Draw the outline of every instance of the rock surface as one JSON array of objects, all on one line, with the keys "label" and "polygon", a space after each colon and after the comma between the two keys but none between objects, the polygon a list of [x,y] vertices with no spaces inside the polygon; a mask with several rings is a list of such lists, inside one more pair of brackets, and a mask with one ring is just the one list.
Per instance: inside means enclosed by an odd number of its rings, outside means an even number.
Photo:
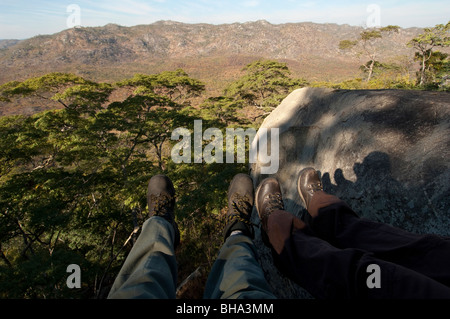
[{"label": "rock surface", "polygon": [[[279,171],[275,174],[281,184],[286,210],[300,217],[306,213],[296,189],[297,174],[301,169],[310,166],[320,171],[325,191],[343,199],[362,217],[382,222],[417,233],[431,233],[450,236],[450,93],[438,92],[394,90],[337,90],[317,88],[303,88],[293,92],[267,117],[261,128],[280,128],[279,147]],[[273,265],[270,250],[264,246],[257,230],[256,241],[265,274],[275,293],[280,298],[311,298],[306,291],[280,274]],[[261,162],[251,164],[250,170],[256,188],[260,181],[267,176],[260,174]],[[256,209],[253,210],[253,221],[259,225]]]}]

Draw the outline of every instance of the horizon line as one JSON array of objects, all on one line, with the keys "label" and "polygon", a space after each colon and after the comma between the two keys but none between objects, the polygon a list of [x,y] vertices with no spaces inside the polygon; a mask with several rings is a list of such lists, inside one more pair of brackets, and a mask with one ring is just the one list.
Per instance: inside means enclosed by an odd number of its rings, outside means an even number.
[{"label": "horizon line", "polygon": [[[160,23],[173,23],[187,25],[205,25],[218,26],[225,25],[242,24],[246,24],[262,22],[272,25],[276,26],[292,24],[304,24],[327,25],[347,26],[351,27],[365,29],[372,29],[361,25],[354,25],[347,23],[325,22],[301,21],[295,22],[291,22],[273,23],[265,19],[251,20],[243,22],[218,23],[204,22],[184,22],[168,19],[163,19],[148,23],[144,23],[132,25],[125,25],[111,22],[103,25],[91,26],[84,26],[82,25],[64,29],[51,33],[38,34],[30,37],[24,38],[6,38],[0,39],[0,41],[4,41],[13,40],[22,41],[30,39],[37,37],[54,35],[63,32],[73,29],[83,29],[98,28],[102,28],[106,27],[110,25],[117,26],[123,28],[130,28],[142,26],[147,26],[154,25]],[[399,26],[399,28],[404,30],[411,29],[423,29],[426,27],[419,27],[415,26],[409,27],[403,27]],[[384,26],[380,26],[382,25],[373,28],[379,28]]]}]

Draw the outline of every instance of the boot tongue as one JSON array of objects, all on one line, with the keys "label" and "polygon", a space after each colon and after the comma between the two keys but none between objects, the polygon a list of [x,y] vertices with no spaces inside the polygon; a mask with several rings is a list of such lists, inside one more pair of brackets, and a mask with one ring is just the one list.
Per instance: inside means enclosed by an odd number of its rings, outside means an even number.
[{"label": "boot tongue", "polygon": [[275,210],[282,210],[284,209],[284,205],[282,199],[282,197],[280,193],[275,193],[273,194],[269,194],[267,195],[268,199],[267,205],[265,210],[267,213],[271,213]]},{"label": "boot tongue", "polygon": [[279,210],[284,210],[284,204],[282,200],[282,196],[281,193],[276,192],[278,193],[267,194],[264,199],[265,199],[266,203],[265,203],[260,216],[261,221],[263,224],[263,228],[267,230],[267,221],[269,217],[274,211]]},{"label": "boot tongue", "polygon": [[309,191],[310,195],[314,195],[312,194],[317,191],[322,191],[323,189],[322,183],[319,181],[312,183],[308,185],[308,193]]},{"label": "boot tongue", "polygon": [[250,215],[252,208],[252,203],[251,205],[249,196],[245,195],[241,195],[237,193],[234,193],[232,199],[232,210],[233,210],[231,214],[233,216],[237,216],[248,219],[249,214]]},{"label": "boot tongue", "polygon": [[174,197],[166,193],[162,193],[158,195],[150,195],[151,202],[154,204],[153,210],[149,213],[155,216],[161,216],[161,217],[170,215],[173,209],[173,203]]}]

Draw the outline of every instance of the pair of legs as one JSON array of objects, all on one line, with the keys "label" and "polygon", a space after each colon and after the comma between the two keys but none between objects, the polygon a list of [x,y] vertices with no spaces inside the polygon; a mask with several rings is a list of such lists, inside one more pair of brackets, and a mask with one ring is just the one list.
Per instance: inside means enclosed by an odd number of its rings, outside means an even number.
[{"label": "pair of legs", "polygon": [[[204,298],[274,298],[266,281],[262,270],[256,258],[256,250],[252,241],[253,229],[249,221],[254,201],[261,221],[262,235],[265,243],[271,248],[275,264],[282,272],[307,290],[317,298],[450,298],[450,239],[432,235],[417,235],[383,224],[359,218],[343,201],[324,192],[316,170],[309,168],[301,171],[298,181],[298,191],[309,213],[305,222],[284,210],[280,186],[276,178],[268,178],[261,182],[255,195],[250,177],[241,173],[235,176],[228,191],[228,221],[224,231],[225,242],[211,271],[205,289]],[[175,298],[177,272],[174,249],[179,240],[179,233],[173,215],[174,199],[173,186],[166,176],[155,176],[149,183],[148,200],[151,217],[144,224],[140,235],[124,264],[109,294],[108,298]]]},{"label": "pair of legs", "polygon": [[[166,176],[158,175],[150,179],[147,199],[151,216],[143,225],[142,230],[119,273],[107,298],[119,298],[123,299],[140,298],[152,298],[163,299],[176,297],[177,267],[175,256],[175,248],[179,242],[179,235],[178,228],[174,220],[174,197],[175,193],[172,183]],[[209,299],[235,298],[260,299],[275,298],[265,278],[261,267],[256,258],[256,248],[252,241],[253,229],[249,221],[253,205],[253,185],[249,176],[244,174],[238,174],[234,178],[228,191],[228,201],[227,224],[224,230],[225,241],[211,270],[205,287],[204,298]]]},{"label": "pair of legs", "polygon": [[432,235],[420,235],[411,233],[380,223],[361,218],[344,202],[337,197],[324,193],[318,173],[312,167],[301,171],[297,185],[300,196],[308,211],[305,222],[284,211],[280,186],[275,178],[268,178],[261,183],[256,193],[255,201],[262,225],[265,242],[272,250],[274,260],[279,269],[317,298],[440,298],[450,298],[450,239]]}]

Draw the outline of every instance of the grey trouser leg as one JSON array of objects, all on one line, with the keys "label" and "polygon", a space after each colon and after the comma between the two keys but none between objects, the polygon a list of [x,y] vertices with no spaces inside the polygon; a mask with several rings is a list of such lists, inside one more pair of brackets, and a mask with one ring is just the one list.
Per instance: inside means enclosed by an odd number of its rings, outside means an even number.
[{"label": "grey trouser leg", "polygon": [[213,299],[236,299],[253,298],[261,299],[276,298],[272,293],[263,273],[262,269],[256,258],[256,250],[252,241],[248,236],[242,235],[234,235],[227,238],[219,253],[218,257],[213,266],[207,281],[204,294],[204,298]]},{"label": "grey trouser leg", "polygon": [[141,233],[125,261],[109,293],[108,298],[113,299],[121,298],[125,299],[148,298],[164,299],[169,298],[175,298],[176,293],[177,269],[174,248],[174,243],[175,233],[172,225],[162,217],[155,216],[148,219],[143,225]]}]

